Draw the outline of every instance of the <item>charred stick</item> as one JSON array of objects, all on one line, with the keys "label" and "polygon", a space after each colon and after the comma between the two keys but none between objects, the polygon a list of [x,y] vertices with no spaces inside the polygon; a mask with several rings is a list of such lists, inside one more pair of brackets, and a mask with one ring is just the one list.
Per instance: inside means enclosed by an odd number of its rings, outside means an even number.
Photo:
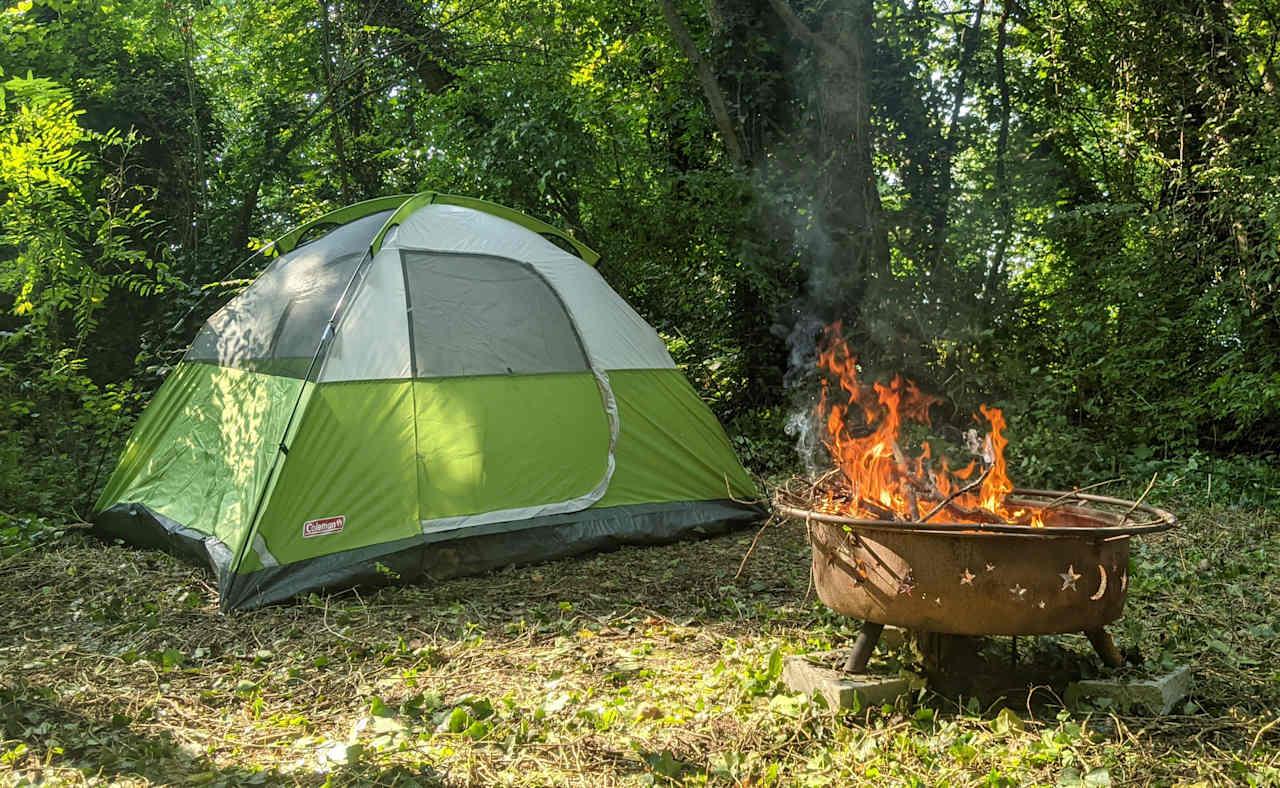
[{"label": "charred stick", "polygon": [[912,487],[918,496],[926,499],[935,500],[940,499],[944,497],[934,484],[925,482],[925,481],[915,477],[907,478],[907,483]]},{"label": "charred stick", "polygon": [[936,478],[933,472],[932,463],[922,457],[920,462],[922,474],[921,486],[925,486],[928,490],[926,496],[932,499],[940,499],[945,497],[937,485]]},{"label": "charred stick", "polygon": [[1002,524],[1007,522],[1004,517],[980,508],[966,510],[966,516],[977,522],[982,523]]},{"label": "charred stick", "polygon": [[870,422],[858,425],[845,425],[845,434],[852,438],[859,439],[863,439],[871,436],[877,431],[877,427]]},{"label": "charred stick", "polygon": [[908,467],[905,455],[896,439],[890,439],[889,446],[893,455],[899,471],[906,475]]},{"label": "charred stick", "polygon": [[877,503],[871,501],[865,498],[860,498],[857,503],[858,507],[872,513],[882,520],[891,521],[899,519],[892,510]]},{"label": "charred stick", "polygon": [[947,509],[957,515],[963,520],[971,521],[979,523],[995,523],[997,524],[1007,522],[1000,516],[983,508],[975,507],[966,507],[952,502],[947,505]]},{"label": "charred stick", "polygon": [[906,501],[908,505],[911,521],[916,522],[920,520],[919,504],[916,496],[913,490],[908,486],[904,490]]},{"label": "charred stick", "polygon": [[965,486],[954,491],[946,498],[942,501],[919,521],[924,522],[928,520],[957,498],[980,486],[985,480],[990,471],[989,465],[975,481]]},{"label": "charred stick", "polygon": [[[985,523],[1001,524],[1006,523],[1005,519],[998,515],[985,509],[973,507],[967,507],[952,501],[945,504],[945,509],[954,515],[960,523],[970,522],[978,524]],[[935,512],[930,512],[930,516],[934,516]]]}]

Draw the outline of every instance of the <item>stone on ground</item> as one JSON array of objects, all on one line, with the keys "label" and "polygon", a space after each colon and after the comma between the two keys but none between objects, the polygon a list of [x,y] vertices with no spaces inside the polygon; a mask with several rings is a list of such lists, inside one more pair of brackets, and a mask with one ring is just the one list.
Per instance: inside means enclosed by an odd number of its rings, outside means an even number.
[{"label": "stone on ground", "polygon": [[908,679],[897,676],[888,676],[868,674],[854,675],[826,666],[843,664],[848,654],[847,648],[808,655],[787,657],[784,662],[783,681],[790,690],[802,692],[811,697],[822,695],[831,709],[847,709],[890,702],[909,691],[910,683]]},{"label": "stone on ground", "polygon": [[1145,713],[1160,716],[1169,714],[1179,702],[1189,694],[1193,684],[1191,672],[1188,666],[1181,666],[1169,672],[1147,679],[1110,678],[1078,681],[1068,688],[1066,699],[1070,704],[1079,700],[1092,701],[1103,698],[1109,698],[1118,709]]}]

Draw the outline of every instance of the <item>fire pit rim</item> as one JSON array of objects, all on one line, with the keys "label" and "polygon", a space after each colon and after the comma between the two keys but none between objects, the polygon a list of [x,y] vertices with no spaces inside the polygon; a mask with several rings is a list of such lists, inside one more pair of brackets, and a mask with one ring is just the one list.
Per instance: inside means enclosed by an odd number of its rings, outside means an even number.
[{"label": "fire pit rim", "polygon": [[872,520],[824,513],[777,504],[776,509],[784,515],[796,519],[846,525],[858,530],[887,530],[943,533],[958,536],[978,537],[993,534],[1016,534],[1045,537],[1101,538],[1138,535],[1165,531],[1177,527],[1176,517],[1170,512],[1139,502],[1092,494],[1031,489],[1015,489],[1009,494],[1014,497],[1021,496],[1048,497],[1131,507],[1130,512],[1139,510],[1156,517],[1154,521],[1112,526],[1034,526],[1027,524],[1003,523],[960,523]]}]

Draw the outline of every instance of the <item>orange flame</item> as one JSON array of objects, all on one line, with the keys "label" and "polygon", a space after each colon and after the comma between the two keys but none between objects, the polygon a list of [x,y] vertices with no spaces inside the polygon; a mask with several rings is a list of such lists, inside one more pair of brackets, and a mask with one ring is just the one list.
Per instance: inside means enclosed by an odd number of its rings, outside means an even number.
[{"label": "orange flame", "polygon": [[[817,413],[826,430],[825,443],[837,468],[842,472],[847,489],[829,489],[820,507],[825,511],[869,519],[919,520],[965,485],[977,468],[976,459],[960,470],[952,471],[945,456],[939,456],[939,469],[932,469],[933,451],[928,443],[922,443],[920,455],[910,458],[903,452],[899,434],[903,421],[930,424],[929,408],[940,400],[897,375],[887,385],[877,382],[868,387],[858,379],[856,358],[841,335],[841,322],[827,327],[817,365],[831,375],[823,380]],[[983,461],[988,468],[977,491],[961,493],[929,518],[931,522],[978,522],[987,518],[978,509],[1003,520],[1043,525],[1043,512],[1027,509],[1007,510],[1005,500],[1014,487],[1008,476],[1003,452],[1009,441],[1002,435],[1007,426],[1001,410],[983,405],[979,408],[988,428]]]}]

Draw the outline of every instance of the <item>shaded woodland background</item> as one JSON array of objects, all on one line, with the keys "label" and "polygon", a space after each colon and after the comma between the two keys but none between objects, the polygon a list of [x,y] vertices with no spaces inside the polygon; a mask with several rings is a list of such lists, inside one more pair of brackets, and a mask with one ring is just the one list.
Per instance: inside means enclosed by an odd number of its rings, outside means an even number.
[{"label": "shaded woodland background", "polygon": [[1165,490],[1265,506],[1280,493],[1274,462],[1280,445],[1280,95],[1280,3],[1269,0],[767,0],[574,0],[344,0],[0,2],[0,532],[88,511],[138,413],[205,318],[256,273],[260,261],[231,274],[238,262],[290,226],[352,201],[426,188],[492,199],[563,226],[604,255],[601,272],[658,330],[754,471],[769,477],[799,467],[787,416],[805,405],[805,347],[821,324],[841,318],[873,374],[900,371],[956,404],[953,421],[962,426],[980,401],[1006,408],[1015,481],[1063,486],[1115,475],[1138,479],[1159,471]]}]

